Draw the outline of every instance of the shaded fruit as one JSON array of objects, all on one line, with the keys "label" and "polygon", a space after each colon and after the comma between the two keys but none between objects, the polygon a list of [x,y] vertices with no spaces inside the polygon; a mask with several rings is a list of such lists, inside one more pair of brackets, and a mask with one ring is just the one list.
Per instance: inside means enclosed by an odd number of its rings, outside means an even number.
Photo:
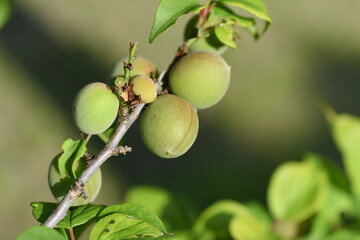
[{"label": "shaded fruit", "polygon": [[[51,191],[54,197],[59,201],[63,198],[69,188],[75,181],[75,180],[64,173],[60,175],[58,168],[57,169],[58,164],[58,160],[59,154],[52,162],[49,168],[48,175],[48,183]],[[81,197],[76,200],[71,206],[75,206],[87,204],[93,202],[97,196],[101,188],[102,179],[101,176],[101,172],[99,168],[84,187],[87,197],[87,200]],[[83,171],[86,165],[86,160],[80,158],[74,165],[78,176]]]},{"label": "shaded fruit", "polygon": [[150,151],[156,155],[163,158],[175,158],[180,156],[190,149],[196,138],[198,131],[199,122],[197,114],[190,104],[181,98],[171,94],[160,95],[155,102],[151,103],[142,116],[140,123],[140,131],[143,142]]},{"label": "shaded fruit", "polygon": [[[149,60],[143,57],[139,56],[138,55],[132,65],[132,70],[130,73],[130,77],[140,74],[148,76],[152,75],[151,74],[156,72],[156,67],[154,63],[153,63]],[[123,62],[127,62],[128,61],[128,57],[119,60],[114,64],[113,69],[111,74],[111,78],[113,78],[117,76],[121,76],[124,74],[123,67],[124,67]]]},{"label": "shaded fruit", "polygon": [[169,80],[170,88],[174,94],[183,98],[190,103],[193,107],[201,109],[210,107],[214,105],[219,101],[220,101],[225,94],[229,86],[230,80],[230,68],[222,57],[211,53],[202,51],[189,54],[180,59],[173,67],[170,71]]},{"label": "shaded fruit", "polygon": [[73,110],[74,120],[76,125],[83,133],[88,134],[98,134],[103,132],[109,128],[116,118],[117,116],[119,105],[119,100],[117,96],[108,88],[106,84],[97,82],[86,85],[87,86],[81,89],[75,98],[74,103]]},{"label": "shaded fruit", "polygon": [[131,77],[130,83],[134,85],[133,89],[136,95],[140,95],[142,102],[146,103],[150,103],[156,100],[157,94],[157,89],[155,84],[153,80],[149,77],[145,75],[137,75],[132,78]]}]

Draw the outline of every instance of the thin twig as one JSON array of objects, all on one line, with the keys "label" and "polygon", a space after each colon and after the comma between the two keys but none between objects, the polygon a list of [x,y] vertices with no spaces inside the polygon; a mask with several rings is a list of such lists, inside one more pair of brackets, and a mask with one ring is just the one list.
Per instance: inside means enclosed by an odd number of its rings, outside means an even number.
[{"label": "thin twig", "polygon": [[141,104],[137,105],[133,110],[127,117],[123,118],[113,135],[109,142],[105,146],[103,150],[92,160],[90,165],[86,168],[82,174],[70,188],[57,207],[53,212],[43,224],[45,226],[52,228],[54,228],[57,224],[60,221],[66,216],[66,212],[71,206],[73,202],[84,194],[84,187],[91,177],[99,168],[106,160],[112,156],[115,149],[117,148],[120,141],[123,137],[132,124],[135,122],[144,106],[142,102]]}]

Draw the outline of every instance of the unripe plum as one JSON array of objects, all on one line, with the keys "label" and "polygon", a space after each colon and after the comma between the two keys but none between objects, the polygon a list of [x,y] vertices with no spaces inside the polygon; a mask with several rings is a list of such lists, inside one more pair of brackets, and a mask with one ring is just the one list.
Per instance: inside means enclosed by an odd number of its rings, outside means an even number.
[{"label": "unripe plum", "polygon": [[150,151],[156,155],[163,158],[176,158],[187,152],[194,142],[196,138],[198,131],[199,122],[197,114],[192,106],[182,98],[171,94],[167,94],[165,95],[160,95],[155,102],[151,103],[142,116],[140,123],[140,131],[143,142]]},{"label": "unripe plum", "polygon": [[220,101],[225,94],[229,86],[230,80],[230,68],[222,57],[208,52],[196,52],[185,56],[176,63],[170,71],[169,76],[169,82],[171,90],[174,94],[183,98],[186,100],[196,108],[201,109],[210,107],[214,105],[219,101]]},{"label": "unripe plum", "polygon": [[[63,198],[69,188],[76,180],[68,176],[64,173],[60,174],[57,167],[58,165],[58,160],[59,154],[52,162],[49,168],[48,175],[48,183],[51,191],[54,197],[59,201]],[[90,179],[87,183],[84,188],[87,198],[85,199],[81,197],[76,200],[71,206],[77,206],[87,204],[93,202],[97,196],[100,190],[102,181],[100,167]],[[80,174],[86,166],[86,160],[81,158],[75,163],[75,167],[77,174]]]},{"label": "unripe plum", "polygon": [[154,101],[156,101],[155,100],[157,96],[157,89],[155,84],[153,80],[149,77],[145,75],[137,75],[132,78],[131,77],[130,83],[134,85],[133,89],[136,95],[140,95],[142,102],[146,103],[150,103]]},{"label": "unripe plum", "polygon": [[114,121],[116,119],[119,107],[119,100],[117,96],[108,88],[106,84],[97,82],[86,85],[83,89],[81,89],[75,98],[74,102],[73,111],[74,119],[75,123],[80,130],[81,131],[86,134],[98,134],[103,132],[109,128]]},{"label": "unripe plum", "polygon": [[[144,75],[149,76],[153,73],[156,72],[156,67],[154,63],[153,63],[149,60],[143,57],[139,56],[137,56],[133,62],[132,65],[132,71],[130,71],[130,77],[140,74]],[[123,61],[127,62],[128,61],[128,57],[119,60],[114,64],[113,69],[111,74],[111,78],[124,75],[124,72],[123,67],[124,69]]]}]

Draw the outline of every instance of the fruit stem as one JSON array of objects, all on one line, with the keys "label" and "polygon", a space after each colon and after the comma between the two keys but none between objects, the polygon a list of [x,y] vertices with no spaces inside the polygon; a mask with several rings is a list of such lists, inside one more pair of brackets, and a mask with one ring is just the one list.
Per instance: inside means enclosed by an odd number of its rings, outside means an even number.
[{"label": "fruit stem", "polygon": [[129,55],[128,63],[124,61],[124,78],[126,83],[128,84],[129,82],[130,76],[130,72],[132,69],[132,65],[136,57],[135,55],[137,46],[137,42],[134,43],[130,42]]}]

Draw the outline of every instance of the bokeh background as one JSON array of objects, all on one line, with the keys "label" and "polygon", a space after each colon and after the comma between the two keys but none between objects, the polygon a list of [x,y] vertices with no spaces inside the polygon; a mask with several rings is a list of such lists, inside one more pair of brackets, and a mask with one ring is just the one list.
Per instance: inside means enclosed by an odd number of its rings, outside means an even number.
[{"label": "bokeh background", "polygon": [[[244,33],[236,51],[229,50],[224,56],[232,68],[232,81],[228,93],[220,103],[212,108],[200,111],[200,132],[195,144],[188,153],[177,159],[160,159],[151,155],[141,142],[137,124],[133,127],[127,137],[127,144],[133,147],[134,151],[124,157],[112,158],[103,167],[103,187],[96,203],[113,204],[121,202],[126,190],[138,184],[150,184],[162,187],[190,203],[195,214],[219,199],[232,199],[244,202],[254,200],[266,203],[266,191],[270,175],[277,165],[288,160],[298,160],[308,151],[320,153],[341,164],[340,157],[333,143],[327,124],[319,110],[317,102],[324,99],[338,111],[360,115],[360,0],[304,0],[300,1],[266,1],[273,24],[263,38],[256,42]],[[14,2],[14,8],[9,22],[0,32],[0,239],[12,239],[20,232],[38,223],[32,217],[29,202],[34,201],[54,201],[47,185],[47,172],[50,161],[59,152],[61,143],[68,137],[77,138],[78,133],[72,121],[71,110],[72,100],[79,89],[87,83],[107,80],[114,61],[127,55],[129,41],[139,42],[138,54],[153,60],[160,70],[166,69],[182,39],[184,26],[191,16],[184,17],[171,29],[159,37],[151,46],[147,41],[158,0],[109,0],[105,1],[85,0],[66,0],[58,1],[28,0]],[[92,145],[95,152],[100,149],[99,141]]]}]

